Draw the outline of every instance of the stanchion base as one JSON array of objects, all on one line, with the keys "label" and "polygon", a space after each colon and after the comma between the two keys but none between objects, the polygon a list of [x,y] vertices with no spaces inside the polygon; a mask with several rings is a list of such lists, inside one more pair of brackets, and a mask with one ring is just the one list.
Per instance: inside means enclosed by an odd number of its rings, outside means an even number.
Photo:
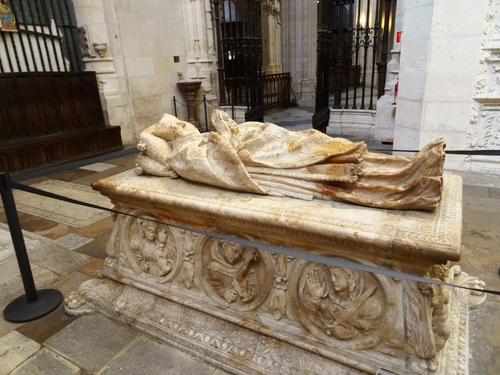
[{"label": "stanchion base", "polygon": [[52,289],[37,290],[38,299],[32,303],[28,302],[26,295],[23,295],[10,302],[4,310],[4,316],[5,320],[16,323],[27,322],[43,317],[53,311],[59,306],[63,299],[63,295],[60,291]]}]

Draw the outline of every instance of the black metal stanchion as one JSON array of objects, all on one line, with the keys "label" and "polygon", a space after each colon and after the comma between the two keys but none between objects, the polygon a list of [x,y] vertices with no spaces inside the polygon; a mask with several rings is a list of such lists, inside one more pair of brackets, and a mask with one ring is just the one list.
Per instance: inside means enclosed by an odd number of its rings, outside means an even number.
[{"label": "black metal stanchion", "polygon": [[37,292],[34,281],[23,236],[18,217],[12,190],[9,183],[10,179],[9,173],[0,172],[0,190],[3,204],[11,235],[11,236],[25,291],[25,295],[19,297],[10,302],[4,310],[4,317],[7,321],[14,322],[26,322],[40,318],[48,314],[57,308],[63,300],[63,296],[60,291],[52,289],[41,290]]}]

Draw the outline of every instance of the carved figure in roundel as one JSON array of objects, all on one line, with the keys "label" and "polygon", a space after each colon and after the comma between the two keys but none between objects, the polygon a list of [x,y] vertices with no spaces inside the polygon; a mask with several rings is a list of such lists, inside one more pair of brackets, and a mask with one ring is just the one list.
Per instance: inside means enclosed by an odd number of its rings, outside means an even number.
[{"label": "carved figure in roundel", "polygon": [[207,244],[205,255],[203,258],[203,269],[202,271],[207,282],[205,288],[209,294],[213,298],[225,303],[233,304],[245,309],[250,309],[260,304],[269,292],[271,283],[266,281],[271,276],[270,267],[270,263],[266,255],[253,248],[247,247],[233,242],[218,240],[214,240]]},{"label": "carved figure in roundel", "polygon": [[[356,270],[331,266],[320,265],[311,263],[303,269],[298,281],[298,301],[301,308],[298,312],[298,316],[302,323],[313,332],[322,336],[332,337],[346,343],[361,348],[372,347],[375,341],[373,334],[381,332],[388,325],[386,321],[388,308],[387,285],[384,289],[372,274]],[[361,341],[368,339],[365,344]]]},{"label": "carved figure in roundel", "polygon": [[135,260],[141,271],[155,277],[163,277],[170,273],[173,267],[176,254],[175,249],[172,244],[168,242],[168,234],[165,226],[155,222],[155,218],[146,216],[142,219],[136,219],[137,227],[130,243],[130,248],[135,256]]}]

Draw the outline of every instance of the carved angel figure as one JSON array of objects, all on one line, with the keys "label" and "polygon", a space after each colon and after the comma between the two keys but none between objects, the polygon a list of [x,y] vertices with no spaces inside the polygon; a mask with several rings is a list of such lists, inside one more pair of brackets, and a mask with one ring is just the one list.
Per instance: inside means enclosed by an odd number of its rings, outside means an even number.
[{"label": "carved angel figure", "polygon": [[314,268],[304,275],[301,284],[301,295],[304,305],[311,316],[312,321],[328,335],[344,341],[353,338],[360,333],[366,334],[378,327],[382,317],[382,306],[374,294],[378,285],[371,285],[365,289],[364,277],[360,271],[335,267]]},{"label": "carved angel figure", "polygon": [[211,260],[206,269],[206,276],[210,284],[217,292],[220,297],[231,303],[236,302],[247,302],[252,300],[258,293],[258,285],[255,270],[252,269],[251,263],[258,260],[258,255],[255,249],[246,248],[239,244],[225,241],[220,241],[211,248]]},{"label": "carved angel figure", "polygon": [[157,223],[147,219],[154,219],[146,217],[145,219],[137,219],[138,229],[132,239],[130,246],[136,257],[137,261],[143,272],[147,273],[153,276],[162,277],[166,275],[171,271],[173,264],[172,256],[173,258],[175,251],[167,242],[168,237],[164,227],[159,228]]},{"label": "carved angel figure", "polygon": [[333,138],[314,129],[292,132],[271,123],[247,122],[237,125],[224,111],[213,111],[213,122],[217,131],[200,134],[196,127],[167,114],[156,124],[141,132],[138,148],[141,152],[136,159],[136,173],[175,178],[179,176],[188,180],[234,190],[277,196],[285,196],[309,200],[313,199],[336,200],[374,207],[397,209],[412,209],[433,210],[439,203],[441,196],[445,145],[442,139],[436,139],[412,157],[393,156],[368,152],[364,142],[354,142],[341,138]]}]

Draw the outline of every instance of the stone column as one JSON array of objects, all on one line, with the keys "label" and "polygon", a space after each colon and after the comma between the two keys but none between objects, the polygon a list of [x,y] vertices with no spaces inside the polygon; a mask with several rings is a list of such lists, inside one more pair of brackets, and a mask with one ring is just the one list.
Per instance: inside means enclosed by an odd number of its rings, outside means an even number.
[{"label": "stone column", "polygon": [[196,102],[196,95],[201,85],[201,81],[184,81],[176,83],[179,89],[186,100],[187,104],[188,116],[188,122],[189,122],[198,128],[200,126],[197,113]]},{"label": "stone column", "polygon": [[[466,130],[468,125],[474,82],[484,25],[484,20],[488,15],[485,11],[485,5],[491,3],[486,0],[436,0],[432,1],[422,0],[404,0],[403,5],[403,41],[401,45],[399,88],[394,139],[394,147],[398,149],[419,149],[432,139],[440,136],[444,137],[449,149],[463,149],[466,145]],[[455,159],[460,163],[455,157],[447,155],[447,164]],[[496,12],[498,5],[491,5]]]},{"label": "stone column", "polygon": [[282,36],[281,29],[281,15],[280,2],[275,0],[266,0],[262,2],[262,15],[261,19],[262,31],[263,67],[263,74],[277,74],[282,72],[282,51],[281,40]]},{"label": "stone column", "polygon": [[283,54],[283,72],[290,72],[292,80],[292,87],[300,105],[314,105],[315,97],[316,71],[317,59],[316,55],[317,41],[317,1],[288,0],[282,2],[281,6],[282,10],[282,32]]},{"label": "stone column", "polygon": [[386,83],[384,89],[384,94],[377,102],[377,110],[375,122],[375,129],[374,140],[380,140],[394,138],[395,120],[397,105],[394,100],[395,87],[399,80],[400,57],[401,49],[401,41],[397,43],[397,32],[403,30],[403,2],[396,2],[396,9],[394,17],[394,36],[391,42],[392,46],[390,53],[391,58],[387,64]]},{"label": "stone column", "polygon": [[187,67],[185,73],[185,80],[201,81],[203,92],[208,96],[213,96],[212,87],[213,87],[212,76],[214,53],[213,28],[210,13],[210,0],[184,0],[183,5],[184,25],[186,38],[187,60]]}]

